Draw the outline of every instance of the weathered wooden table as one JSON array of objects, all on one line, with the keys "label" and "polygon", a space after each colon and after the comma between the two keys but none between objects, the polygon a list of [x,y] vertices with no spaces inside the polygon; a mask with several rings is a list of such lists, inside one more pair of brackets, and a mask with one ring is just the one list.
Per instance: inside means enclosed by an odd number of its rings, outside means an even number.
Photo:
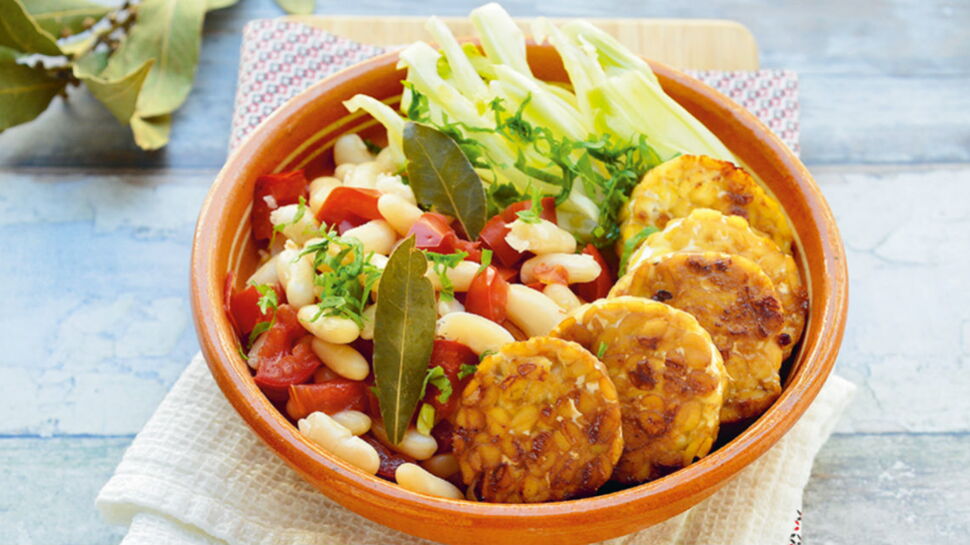
[{"label": "weathered wooden table", "polygon": [[[860,386],[857,398],[819,457],[806,495],[804,521],[807,543],[966,543],[970,532],[970,168],[970,4],[956,0],[820,1],[781,6],[771,0],[711,2],[708,6],[622,1],[537,0],[504,2],[512,14],[568,16],[713,17],[739,20],[754,32],[762,52],[762,66],[798,70],[801,80],[802,152],[837,214],[848,251],[852,282],[850,320],[837,371]],[[0,326],[0,543],[115,543],[124,532],[101,523],[92,500],[132,439],[197,348],[187,297],[187,263],[194,219],[207,187],[225,158],[241,27],[249,19],[281,15],[269,0],[243,0],[238,6],[209,14],[196,89],[176,118],[172,144],[160,153],[140,153],[110,115],[84,93],[75,93],[31,124],[0,134],[0,284],[4,300]],[[320,0],[320,12],[436,14],[464,15],[479,1],[427,0],[417,8],[388,0],[337,4]]]}]

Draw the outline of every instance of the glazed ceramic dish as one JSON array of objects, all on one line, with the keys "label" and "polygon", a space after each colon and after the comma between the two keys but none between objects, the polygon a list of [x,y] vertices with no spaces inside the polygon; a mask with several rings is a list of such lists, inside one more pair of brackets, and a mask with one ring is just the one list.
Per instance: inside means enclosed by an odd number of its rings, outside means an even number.
[{"label": "glazed ceramic dish", "polygon": [[[847,307],[847,280],[844,253],[832,214],[807,170],[789,149],[751,114],[706,85],[662,64],[650,64],[666,92],[718,136],[779,200],[796,231],[797,255],[808,290],[810,312],[803,339],[786,369],[784,389],[776,402],[756,421],[714,452],[685,468],[645,484],[588,498],[541,504],[494,504],[436,498],[410,492],[392,483],[364,473],[320,449],[301,434],[260,391],[238,349],[238,339],[224,311],[224,282],[228,272],[245,279],[257,264],[256,248],[249,235],[249,218],[254,182],[259,175],[304,168],[311,176],[333,168],[331,148],[335,139],[343,133],[379,134],[379,127],[368,116],[349,114],[341,103],[360,92],[394,104],[402,91],[404,71],[396,69],[397,53],[389,53],[345,70],[309,88],[276,111],[233,153],[212,187],[200,214],[193,247],[191,281],[194,318],[205,358],[219,386],[242,417],[277,454],[326,495],[350,509],[377,522],[414,535],[447,543],[588,543],[630,533],[668,519],[704,499],[778,441],[806,410],[831,372],[842,336]],[[566,82],[566,74],[553,47],[529,45],[528,60],[538,79]]]}]

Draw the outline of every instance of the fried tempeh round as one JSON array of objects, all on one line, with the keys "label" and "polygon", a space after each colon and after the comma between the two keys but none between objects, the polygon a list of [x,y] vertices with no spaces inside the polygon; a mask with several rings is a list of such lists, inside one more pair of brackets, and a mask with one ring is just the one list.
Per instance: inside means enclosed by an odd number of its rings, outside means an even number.
[{"label": "fried tempeh round", "polygon": [[745,217],[753,228],[767,235],[787,254],[793,251],[793,232],[779,203],[771,196],[744,170],[729,162],[705,156],[681,155],[648,171],[634,189],[629,200],[621,212],[621,243],[629,239],[650,225],[663,230],[669,220],[686,216],[694,208],[712,208],[725,214]]},{"label": "fried tempeh round", "polygon": [[777,343],[782,347],[785,359],[790,355],[794,346],[801,337],[805,325],[807,309],[807,293],[794,259],[780,250],[771,239],[753,230],[743,217],[727,215],[713,209],[695,209],[686,217],[670,221],[662,231],[650,235],[631,256],[629,261],[631,269],[641,262],[671,253],[683,251],[713,251],[741,256],[757,263],[772,281],[782,305],[785,321],[782,331],[776,338]]},{"label": "fried tempeh round", "polygon": [[779,396],[780,388],[779,370],[782,359],[782,350],[775,340],[783,324],[780,303],[772,282],[756,263],[743,257],[713,252],[698,253],[674,253],[643,262],[620,279],[610,292],[610,297],[632,295],[651,298],[691,313],[710,334],[722,356],[729,377],[721,414],[721,423],[734,422],[758,416]]},{"label": "fried tempeh round", "polygon": [[481,362],[473,378],[465,388],[455,420],[454,448],[464,481],[479,498],[489,502],[528,503],[563,500],[594,493],[609,478],[622,451],[621,416],[616,390],[601,362],[578,344],[551,337],[535,337],[529,340],[507,344]]},{"label": "fried tempeh round", "polygon": [[718,434],[720,414],[727,377],[721,356],[707,331],[689,314],[668,305],[640,297],[622,296],[597,301],[579,309],[564,320],[550,335],[579,343],[597,355],[606,366],[620,398],[624,444],[623,453],[612,475],[612,479],[629,484],[651,480],[688,465],[708,453]]}]

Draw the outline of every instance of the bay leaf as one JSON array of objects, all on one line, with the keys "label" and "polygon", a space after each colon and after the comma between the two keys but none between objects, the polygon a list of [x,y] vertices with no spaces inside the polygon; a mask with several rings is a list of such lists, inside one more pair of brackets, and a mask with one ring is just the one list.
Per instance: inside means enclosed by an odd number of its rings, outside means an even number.
[{"label": "bay leaf", "polygon": [[[128,124],[134,113],[139,93],[154,62],[154,59],[148,59],[139,67],[130,73],[118,79],[106,79],[98,76],[96,72],[89,72],[86,64],[80,63],[74,65],[73,72],[77,78],[84,82],[91,94],[107,107],[110,112],[123,124]],[[93,65],[95,61],[88,63]]]},{"label": "bay leaf", "polygon": [[315,9],[315,0],[276,0],[276,3],[289,14],[300,15],[305,15],[312,14]]},{"label": "bay leaf", "polygon": [[55,77],[47,71],[16,63],[21,52],[0,45],[0,131],[19,124],[32,120],[45,110],[53,98],[65,88],[68,80]]},{"label": "bay leaf", "polygon": [[24,4],[26,9],[41,28],[56,38],[66,35],[72,35],[86,30],[85,21],[96,22],[113,10],[112,6],[90,2],[86,0],[30,0]]},{"label": "bay leaf", "polygon": [[457,144],[447,135],[433,128],[409,121],[403,130],[403,149],[407,162],[408,181],[421,205],[432,207],[437,211],[455,217],[461,224],[470,240],[476,239],[486,220],[487,207],[484,189],[481,179]]},{"label": "bay leaf", "polygon": [[130,74],[150,59],[155,60],[139,94],[136,109],[139,117],[149,118],[171,113],[185,101],[192,86],[199,58],[201,31],[205,10],[205,2],[190,0],[146,0],[138,4],[137,19],[130,30],[128,36],[111,58],[101,77],[116,80]]},{"label": "bay leaf", "polygon": [[155,150],[164,146],[168,143],[171,130],[172,118],[170,114],[146,118],[135,115],[130,120],[130,124],[136,144],[141,148],[145,150]]},{"label": "bay leaf", "polygon": [[52,56],[61,55],[61,51],[52,35],[41,28],[30,16],[19,0],[0,0],[0,46],[6,47],[25,53],[35,53]]},{"label": "bay leaf", "polygon": [[239,0],[206,0],[206,11],[210,11],[220,9],[231,6],[237,3]]},{"label": "bay leaf", "polygon": [[382,275],[376,310],[373,361],[376,390],[383,422],[390,441],[396,444],[402,439],[419,400],[433,346],[436,318],[434,291],[430,281],[425,275],[428,264],[423,252],[415,248],[415,240],[413,235],[401,243],[393,252]]}]

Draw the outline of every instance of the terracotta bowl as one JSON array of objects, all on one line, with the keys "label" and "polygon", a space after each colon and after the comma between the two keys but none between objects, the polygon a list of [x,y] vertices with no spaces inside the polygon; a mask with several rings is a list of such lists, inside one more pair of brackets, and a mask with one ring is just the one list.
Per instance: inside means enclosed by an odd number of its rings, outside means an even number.
[{"label": "terracotta bowl", "polygon": [[[402,90],[403,71],[395,69],[396,54],[390,53],[351,67],[309,88],[276,111],[232,154],[213,185],[199,216],[192,254],[191,283],[194,318],[203,353],[216,380],[235,409],[271,449],[323,493],[351,510],[382,524],[424,538],[454,544],[518,543],[561,545],[587,543],[631,533],[670,518],[701,501],[777,442],[807,409],[830,373],[842,338],[847,308],[847,277],[844,252],[833,216],[809,172],[787,147],[750,113],[699,81],[661,64],[652,65],[666,91],[715,133],[765,182],[783,204],[798,234],[800,258],[810,291],[810,318],[801,346],[787,369],[787,378],[781,397],[763,416],[713,453],[686,468],[652,482],[613,493],[565,502],[527,505],[504,505],[440,499],[409,492],[394,484],[359,471],[308,442],[261,393],[237,351],[237,340],[223,309],[223,283],[230,270],[245,280],[256,265],[255,249],[249,237],[249,210],[254,181],[261,174],[306,167],[311,175],[333,168],[329,150],[335,137],[346,131],[379,132],[372,119],[348,114],[340,102],[360,92],[393,102]],[[567,77],[552,47],[529,45],[529,60],[538,78],[563,82]]]}]

